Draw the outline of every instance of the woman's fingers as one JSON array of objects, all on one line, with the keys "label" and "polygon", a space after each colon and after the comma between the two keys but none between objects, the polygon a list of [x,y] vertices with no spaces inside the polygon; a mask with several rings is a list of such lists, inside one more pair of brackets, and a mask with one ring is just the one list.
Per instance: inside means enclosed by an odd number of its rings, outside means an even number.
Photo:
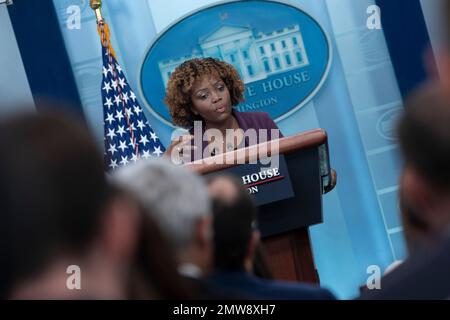
[{"label": "woman's fingers", "polygon": [[192,141],[193,137],[194,136],[188,135],[184,136],[179,137],[177,141],[179,141],[174,144],[174,148],[178,151],[176,152],[181,152],[182,150],[186,150],[186,148],[190,146],[190,142]]},{"label": "woman's fingers", "polygon": [[172,159],[172,160],[177,159],[184,156],[197,149],[197,146],[192,145],[192,141],[194,137],[191,135],[186,135],[184,136],[180,136],[175,140],[173,140],[171,145],[170,148],[170,155]]}]

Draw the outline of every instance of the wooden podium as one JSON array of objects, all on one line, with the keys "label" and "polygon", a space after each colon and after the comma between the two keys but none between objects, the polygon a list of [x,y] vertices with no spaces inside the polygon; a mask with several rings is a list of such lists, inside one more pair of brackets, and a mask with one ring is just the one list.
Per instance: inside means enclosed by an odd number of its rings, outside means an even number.
[{"label": "wooden podium", "polygon": [[[317,129],[277,140],[266,142],[187,164],[186,166],[202,175],[233,174],[241,178],[250,192],[252,189],[259,208],[259,226],[263,239],[264,247],[274,274],[275,278],[286,280],[319,283],[318,275],[315,268],[308,231],[308,227],[322,222],[322,195],[331,182],[331,171],[329,163],[327,136],[325,130]],[[263,163],[271,161],[272,172],[279,172],[278,176],[269,175]],[[258,172],[264,172],[267,174],[258,176]],[[270,151],[270,146],[275,148]]]}]

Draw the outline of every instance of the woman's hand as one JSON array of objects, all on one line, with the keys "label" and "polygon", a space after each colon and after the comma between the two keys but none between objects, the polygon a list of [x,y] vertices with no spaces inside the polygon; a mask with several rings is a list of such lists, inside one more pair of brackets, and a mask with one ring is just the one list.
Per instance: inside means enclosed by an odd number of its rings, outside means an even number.
[{"label": "woman's hand", "polygon": [[198,147],[192,145],[191,143],[194,137],[194,136],[190,135],[178,136],[177,139],[173,140],[163,155],[163,158],[170,159],[174,163],[184,163],[183,158],[190,156],[192,150],[194,150]]}]

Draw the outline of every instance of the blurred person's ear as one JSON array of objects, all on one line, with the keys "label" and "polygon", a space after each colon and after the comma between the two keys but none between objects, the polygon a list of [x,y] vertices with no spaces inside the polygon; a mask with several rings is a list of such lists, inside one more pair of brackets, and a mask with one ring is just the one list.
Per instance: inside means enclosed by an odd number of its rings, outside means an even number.
[{"label": "blurred person's ear", "polygon": [[425,66],[426,64],[428,74],[430,79],[436,80],[441,84],[444,89],[444,92],[450,97],[450,50],[442,50],[438,53],[437,62],[434,58],[430,48],[427,52],[425,59]]},{"label": "blurred person's ear", "polygon": [[421,245],[426,237],[427,230],[428,228],[424,221],[419,217],[422,213],[417,211],[416,206],[412,199],[414,199],[416,194],[420,194],[420,192],[414,177],[414,174],[410,171],[409,167],[405,167],[402,172],[400,177],[399,202],[401,217],[408,254],[413,255]]},{"label": "blurred person's ear", "polygon": [[247,250],[245,260],[245,268],[248,272],[252,272],[253,266],[253,261],[257,251],[260,244],[261,236],[260,231],[256,230],[253,230],[247,248]]},{"label": "blurred person's ear", "polygon": [[136,249],[139,236],[139,208],[135,202],[124,196],[117,196],[110,200],[109,204],[107,205],[105,214],[102,223],[101,237],[102,245],[109,257],[118,262],[131,260],[134,255]]},{"label": "blurred person's ear", "polygon": [[254,230],[252,233],[247,250],[247,256],[253,259],[253,258],[255,255],[258,247],[260,243],[261,235],[259,231],[258,230]]},{"label": "blurred person's ear", "polygon": [[197,266],[201,268],[203,273],[206,274],[210,272],[213,265],[214,245],[212,223],[212,218],[209,214],[208,216],[204,216],[198,219],[195,226],[192,241],[190,245],[190,252],[189,250],[190,259],[195,259]]},{"label": "blurred person's ear", "polygon": [[444,64],[446,62],[439,58],[442,55],[448,54],[444,52],[445,53],[438,53],[438,56],[436,57],[432,47],[429,45],[424,52],[423,57],[424,64],[427,73],[428,79],[432,80],[432,82],[438,82],[440,78],[440,70],[442,70],[443,66],[443,64],[441,66],[441,60]]},{"label": "blurred person's ear", "polygon": [[402,199],[404,204],[408,207],[414,209],[414,211],[422,213],[426,210],[429,205],[430,200],[431,196],[423,180],[419,174],[415,169],[410,166],[406,166],[402,172],[400,179],[400,187]]},{"label": "blurred person's ear", "polygon": [[195,227],[194,241],[196,245],[200,248],[208,248],[208,249],[212,247],[213,236],[212,233],[212,217],[208,216],[205,216],[200,218],[197,222],[196,229]]},{"label": "blurred person's ear", "polygon": [[422,233],[429,232],[434,232],[446,226],[450,221],[450,214],[443,212],[442,207],[443,202],[450,201],[443,196],[442,190],[432,186],[419,172],[410,166],[406,166],[402,173],[400,180],[400,193],[402,205],[404,208],[405,219],[407,223]]}]

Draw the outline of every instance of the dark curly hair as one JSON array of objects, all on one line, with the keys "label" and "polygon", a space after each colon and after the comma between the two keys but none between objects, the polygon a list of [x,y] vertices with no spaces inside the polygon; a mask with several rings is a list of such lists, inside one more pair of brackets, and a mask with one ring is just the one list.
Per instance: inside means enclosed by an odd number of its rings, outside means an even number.
[{"label": "dark curly hair", "polygon": [[196,80],[206,75],[218,75],[226,85],[230,93],[231,103],[234,107],[243,100],[244,90],[244,84],[235,68],[231,64],[212,58],[204,58],[200,59],[196,58],[184,62],[175,69],[170,78],[167,85],[166,96],[164,101],[169,107],[169,111],[175,125],[186,128],[192,127],[195,120],[201,120],[200,116],[195,115],[192,111],[193,104],[191,99],[192,93],[192,88]]}]

